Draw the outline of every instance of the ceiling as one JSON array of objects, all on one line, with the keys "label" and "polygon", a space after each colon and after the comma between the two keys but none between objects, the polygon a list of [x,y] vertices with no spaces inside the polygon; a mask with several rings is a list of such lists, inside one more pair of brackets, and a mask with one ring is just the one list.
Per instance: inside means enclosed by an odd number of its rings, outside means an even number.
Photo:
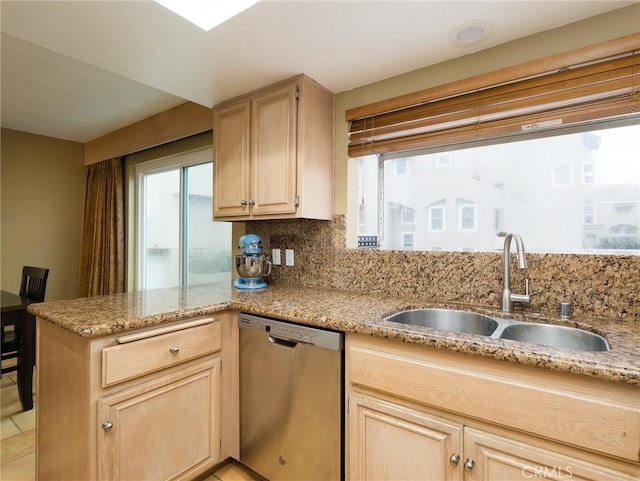
[{"label": "ceiling", "polygon": [[[304,0],[292,1],[264,0],[207,33],[152,1],[1,1],[1,127],[80,142],[85,142],[190,100],[209,108],[223,100],[303,72],[337,93],[629,5],[636,1],[456,1]],[[481,43],[466,47],[454,46],[447,41],[450,31],[473,19],[489,20],[493,26],[492,35]]]}]

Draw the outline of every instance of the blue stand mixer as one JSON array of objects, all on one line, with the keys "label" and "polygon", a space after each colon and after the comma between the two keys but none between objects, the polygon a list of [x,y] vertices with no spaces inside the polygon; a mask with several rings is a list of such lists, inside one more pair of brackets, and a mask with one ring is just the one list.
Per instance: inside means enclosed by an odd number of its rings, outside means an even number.
[{"label": "blue stand mixer", "polygon": [[247,234],[240,237],[239,242],[239,247],[243,255],[235,255],[235,266],[238,276],[233,283],[234,287],[240,289],[261,289],[267,287],[267,282],[263,279],[270,274],[272,265],[268,256],[261,254],[262,250],[262,240],[257,234]]}]

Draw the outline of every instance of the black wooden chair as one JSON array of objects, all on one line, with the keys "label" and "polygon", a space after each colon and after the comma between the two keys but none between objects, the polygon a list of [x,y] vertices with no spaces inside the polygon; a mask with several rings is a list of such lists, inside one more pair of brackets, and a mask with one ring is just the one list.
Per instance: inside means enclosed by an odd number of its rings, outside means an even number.
[{"label": "black wooden chair", "polygon": [[[32,409],[32,383],[35,354],[35,320],[32,314],[22,311],[13,312],[3,313],[1,324],[1,360],[3,364],[0,368],[0,373],[4,374],[9,372],[18,371],[18,388],[24,410]],[[49,269],[27,266],[23,267],[19,296],[27,298],[31,302],[44,302]],[[30,330],[29,341],[25,344],[22,330],[23,326]],[[16,358],[16,364],[4,367],[5,361]],[[22,324],[22,316],[27,316]]]},{"label": "black wooden chair", "polygon": [[47,268],[42,268],[25,266],[23,268],[21,284],[19,294],[20,296],[28,298],[33,302],[44,302],[49,269]]}]

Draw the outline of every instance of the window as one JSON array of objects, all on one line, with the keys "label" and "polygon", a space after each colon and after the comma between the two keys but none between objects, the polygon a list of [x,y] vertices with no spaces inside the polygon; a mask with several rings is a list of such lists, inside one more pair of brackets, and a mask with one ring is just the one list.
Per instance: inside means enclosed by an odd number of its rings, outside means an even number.
[{"label": "window", "polygon": [[402,206],[401,209],[401,224],[406,225],[410,224],[414,224],[414,209],[410,207],[406,206]]},{"label": "window", "polygon": [[[398,178],[385,165],[392,165],[392,160],[382,155],[371,155],[358,159],[358,178],[368,186],[378,185],[377,194],[369,194],[369,198],[379,200],[381,208],[376,210],[377,221],[369,220],[367,235],[377,234],[380,249],[403,249],[405,244],[416,250],[429,250],[494,252],[496,232],[515,230],[522,234],[528,252],[640,254],[633,246],[637,244],[638,230],[633,231],[613,226],[630,225],[640,228],[640,195],[640,167],[635,150],[629,148],[640,136],[640,124],[591,124],[588,132],[575,132],[489,145],[465,146],[453,151],[456,161],[450,168],[442,169],[437,166],[437,153],[417,153],[411,156],[403,153],[412,175]],[[581,172],[586,159],[598,173],[591,183],[573,182],[560,188],[554,187],[549,176],[555,171],[559,182],[567,183],[567,172]],[[407,228],[401,223],[411,218],[409,206],[425,206],[424,215],[419,215],[421,209],[413,209],[413,232],[418,233],[411,243],[398,238]],[[450,215],[456,216],[454,229],[447,229],[447,206],[451,206]],[[598,150],[593,150],[593,138],[598,138]],[[556,158],[561,151],[564,162],[557,164]],[[586,144],[582,137],[587,133],[592,140]]]},{"label": "window", "polygon": [[583,165],[583,183],[586,184],[593,184],[595,181],[595,164],[592,162],[585,162]]},{"label": "window", "polygon": [[226,285],[231,281],[231,223],[212,222],[212,201],[213,171],[209,149],[164,159],[136,165],[137,191],[137,258],[136,281],[138,290],[218,282]]},{"label": "window", "polygon": [[476,224],[477,206],[474,204],[463,202],[458,205],[459,215],[459,229],[463,231],[468,231],[476,229]]},{"label": "window", "polygon": [[623,202],[619,203],[615,203],[614,205],[614,209],[616,213],[621,215],[624,214],[628,214],[632,213],[634,207],[634,203],[630,202]]},{"label": "window", "polygon": [[445,231],[445,210],[443,205],[439,205],[437,206],[431,206],[429,209],[429,230],[436,232],[441,232]]},{"label": "window", "polygon": [[402,247],[405,249],[409,249],[407,250],[413,249],[414,245],[414,235],[413,231],[408,233],[402,233]]},{"label": "window", "polygon": [[594,204],[590,203],[586,203],[584,207],[584,224],[587,225],[592,225],[596,224],[596,208]]},{"label": "window", "polygon": [[403,158],[398,158],[400,159],[396,159],[393,161],[394,169],[394,174],[397,176],[404,176],[408,175],[408,164],[407,159]]}]

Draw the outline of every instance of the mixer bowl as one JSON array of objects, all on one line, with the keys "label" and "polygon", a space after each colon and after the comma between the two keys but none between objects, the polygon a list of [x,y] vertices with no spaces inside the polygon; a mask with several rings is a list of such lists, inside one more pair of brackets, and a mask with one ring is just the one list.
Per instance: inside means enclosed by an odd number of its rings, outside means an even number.
[{"label": "mixer bowl", "polygon": [[237,255],[235,257],[235,266],[237,274],[242,278],[247,279],[257,279],[268,276],[271,271],[271,262],[266,255],[253,256]]}]

